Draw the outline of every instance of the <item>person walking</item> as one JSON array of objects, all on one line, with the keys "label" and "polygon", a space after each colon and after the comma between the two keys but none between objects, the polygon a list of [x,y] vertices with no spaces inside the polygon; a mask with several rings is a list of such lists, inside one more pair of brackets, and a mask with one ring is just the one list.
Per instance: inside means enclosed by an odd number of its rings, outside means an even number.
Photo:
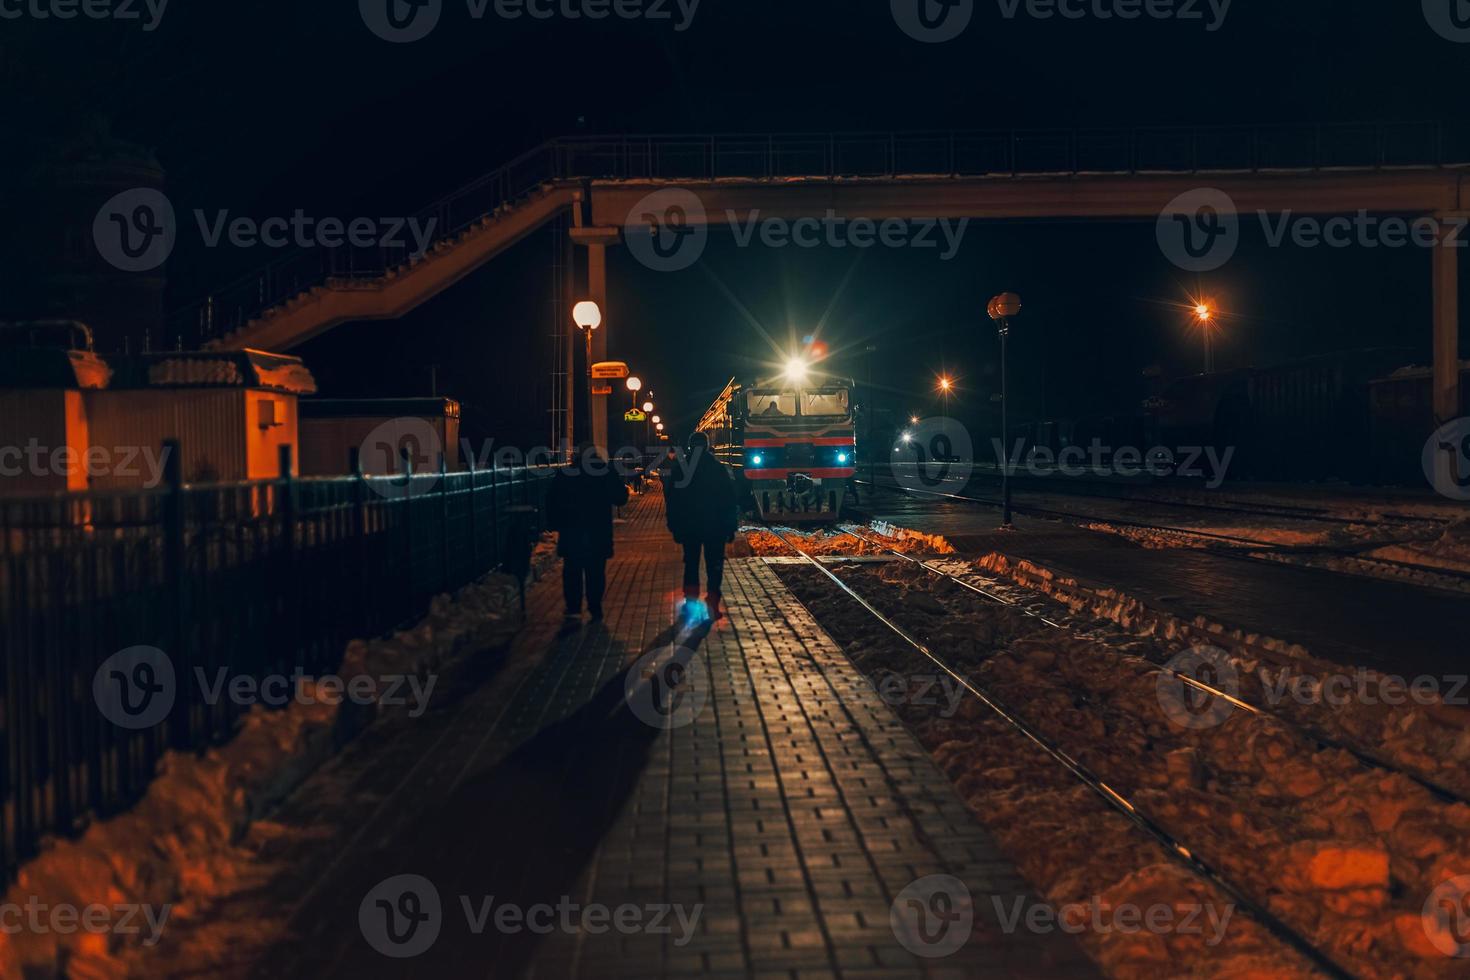
[{"label": "person walking", "polygon": [[606,562],[613,554],[613,509],[628,501],[627,483],[594,447],[579,447],[570,465],[558,468],[553,477],[547,498],[548,527],[558,534],[558,555],[563,559],[563,584],[567,623],[580,623],[584,593],[593,623],[603,619],[602,603],[606,584]]},{"label": "person walking", "polygon": [[697,431],[688,439],[686,459],[671,470],[672,480],[666,484],[667,522],[675,541],[683,546],[684,558],[683,588],[687,607],[700,596],[699,568],[702,554],[706,573],[706,602],[712,619],[722,618],[722,583],[726,544],[733,541],[738,527],[738,504],[735,483],[728,467],[710,453],[707,435]]}]

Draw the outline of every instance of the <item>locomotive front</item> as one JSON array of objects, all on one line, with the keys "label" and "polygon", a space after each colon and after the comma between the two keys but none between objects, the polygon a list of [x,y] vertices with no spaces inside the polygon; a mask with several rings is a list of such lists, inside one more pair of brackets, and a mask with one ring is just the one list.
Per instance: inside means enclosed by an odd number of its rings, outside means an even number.
[{"label": "locomotive front", "polygon": [[763,519],[778,515],[787,520],[836,520],[840,516],[846,489],[856,475],[856,435],[852,399],[852,384],[834,383],[746,387],[737,395],[737,411],[741,432],[741,468],[751,497]]}]

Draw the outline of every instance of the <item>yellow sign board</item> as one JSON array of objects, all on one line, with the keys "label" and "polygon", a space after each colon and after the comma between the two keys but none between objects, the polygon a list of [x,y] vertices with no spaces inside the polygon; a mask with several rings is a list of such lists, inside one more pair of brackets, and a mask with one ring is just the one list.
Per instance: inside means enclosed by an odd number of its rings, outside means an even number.
[{"label": "yellow sign board", "polygon": [[629,369],[627,364],[623,362],[601,362],[592,365],[591,373],[593,380],[617,380],[626,379],[629,375]]},{"label": "yellow sign board", "polygon": [[646,414],[639,410],[632,410],[624,414],[624,420],[627,422],[643,422],[647,420]]}]

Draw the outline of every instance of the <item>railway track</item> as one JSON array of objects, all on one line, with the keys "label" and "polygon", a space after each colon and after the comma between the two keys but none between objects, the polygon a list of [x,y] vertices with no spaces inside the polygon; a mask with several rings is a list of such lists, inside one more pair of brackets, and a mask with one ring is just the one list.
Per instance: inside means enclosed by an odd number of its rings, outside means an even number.
[{"label": "railway track", "polygon": [[[766,529],[906,644],[938,668],[1019,734],[1041,749],[1134,826],[1158,843],[1171,858],[1227,895],[1256,922],[1328,976],[1355,980],[1356,975],[1343,968],[1293,927],[1250,897],[1249,893],[1229,879],[1134,802],[995,697],[956,670],[927,645],[865,599],[828,568],[790,540],[779,528]],[[985,595],[983,589],[970,589]]]},{"label": "railway track", "polygon": [[[1166,672],[1176,679],[1208,696],[1219,698],[1257,718],[1268,719],[1320,748],[1346,752],[1367,767],[1402,776],[1418,784],[1445,802],[1470,804],[1470,798],[1425,776],[1402,768],[1369,752],[1340,741],[1320,731],[1300,724],[1267,707],[1253,703],[1182,672],[1150,661],[1150,665]],[[991,602],[1012,608],[1055,629],[1076,634],[1067,627],[969,581],[934,567],[927,562],[889,547],[881,541],[868,536],[862,528],[852,525],[843,525],[841,530],[883,549],[886,553],[913,564],[939,579],[946,580]]]},{"label": "railway track", "polygon": [[[1078,489],[1075,481],[1069,478],[1066,486],[1046,485],[1045,481],[1027,484],[1029,490],[1065,496],[1073,496],[1205,511],[1348,525],[1373,526],[1382,522],[1342,516],[1319,508],[1301,507],[1285,504],[1273,504],[1254,507],[1237,504],[1210,503],[1174,498],[1143,495],[1114,494]],[[1395,524],[1424,524],[1442,528],[1451,523],[1447,518],[1418,514],[1408,514],[1397,512],[1384,512],[1379,515],[1384,521]],[[989,479],[990,474],[981,474]],[[993,479],[998,482],[998,473]]]},{"label": "railway track", "polygon": [[[1364,556],[1352,550],[1322,546],[1284,548],[1281,543],[1230,534],[1058,509],[1013,502],[1012,509],[1016,513],[1077,523],[1106,524],[1146,531],[1189,537],[1275,555],[1298,555],[1321,554],[1391,571],[1433,575],[1470,585],[1470,572],[1391,559]],[[936,491],[891,487],[859,481],[863,484],[890,493],[915,494],[997,508],[1004,504],[1001,500]],[[1219,553],[1243,560],[1280,563],[1280,559],[1240,553],[1225,549],[1214,549]],[[1302,516],[1293,519],[1317,521],[1321,519]],[[1381,547],[1391,542],[1375,542],[1372,547]],[[1175,504],[1160,502],[1164,507]],[[1258,516],[1268,516],[1263,510]]]}]

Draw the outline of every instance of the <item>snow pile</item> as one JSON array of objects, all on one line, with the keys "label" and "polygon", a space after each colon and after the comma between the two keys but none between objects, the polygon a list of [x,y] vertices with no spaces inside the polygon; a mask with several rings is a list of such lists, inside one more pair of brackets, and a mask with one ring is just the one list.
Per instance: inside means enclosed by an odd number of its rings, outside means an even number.
[{"label": "snow pile", "polygon": [[[93,824],[77,839],[48,839],[37,856],[22,866],[4,902],[75,907],[132,905],[167,911],[168,921],[180,922],[199,917],[213,900],[238,890],[251,872],[252,855],[238,845],[249,825],[270,811],[347,739],[383,712],[401,710],[375,705],[343,707],[307,696],[278,711],[253,707],[230,743],[198,753],[168,752],[160,761],[157,775],[140,801],[125,813]],[[340,678],[427,675],[448,659],[508,643],[521,627],[518,583],[509,576],[492,574],[449,595],[436,596],[426,618],[414,628],[369,641],[354,640],[347,647]],[[0,977],[120,977],[128,974],[127,958],[136,954],[144,934],[32,931],[23,927],[19,932],[0,931]]]},{"label": "snow pile", "polygon": [[[954,554],[955,550],[944,537],[908,530],[888,536],[880,543],[858,534],[847,532],[800,532],[782,528],[782,533],[791,543],[812,555],[860,556],[883,555],[891,549],[907,554]],[[755,556],[791,556],[791,548],[776,535],[758,528],[745,528],[745,538]]]},{"label": "snow pile", "polygon": [[[1403,775],[1364,766],[1349,753],[1326,748],[1271,720],[1234,709],[1212,725],[1183,725],[1167,710],[1157,663],[1169,659],[1181,643],[1158,636],[1132,638],[1127,648],[1044,626],[1012,607],[990,605],[907,564],[837,572],[869,600],[927,642],[943,658],[1143,809],[1209,864],[1361,977],[1459,977],[1459,963],[1435,947],[1425,906],[1445,883],[1470,872],[1470,806],[1445,802]],[[1166,864],[1160,848],[1137,833],[975,699],[965,699],[949,718],[928,704],[896,704],[974,811],[1053,905],[1084,904],[1093,897],[1155,896],[1148,904],[1230,904],[1203,882]],[[1086,931],[1079,938],[1111,976],[1305,976],[1300,964],[1278,962],[1286,953],[1241,911],[1229,924],[1227,941],[1212,946],[1199,935]],[[869,677],[928,670],[912,650],[845,607],[843,597],[794,566],[780,572]],[[1431,754],[1442,747],[1416,728],[1405,742]],[[1415,709],[1400,720],[1436,714],[1432,709]]]}]

